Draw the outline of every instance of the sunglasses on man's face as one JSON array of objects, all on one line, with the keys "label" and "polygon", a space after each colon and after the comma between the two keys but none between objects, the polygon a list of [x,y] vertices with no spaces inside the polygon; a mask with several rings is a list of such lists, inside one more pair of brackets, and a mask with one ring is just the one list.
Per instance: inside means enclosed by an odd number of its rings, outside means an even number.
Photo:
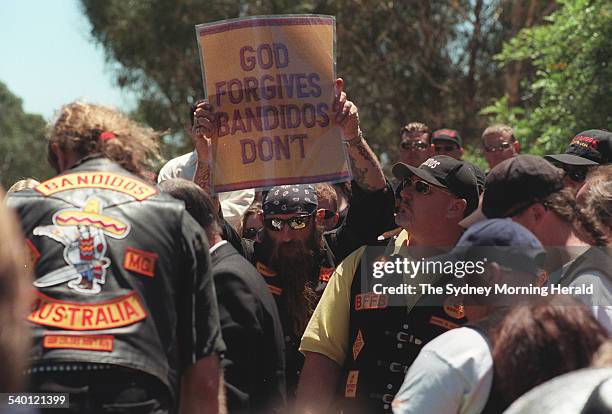
[{"label": "sunglasses on man's face", "polygon": [[407,150],[415,149],[418,150],[422,150],[420,151],[427,149],[429,146],[429,144],[423,141],[418,140],[420,141],[413,141],[415,142],[409,141],[402,141],[400,145],[402,149]]},{"label": "sunglasses on man's face", "polygon": [[[433,186],[426,182],[422,180],[414,180],[411,178],[405,178],[401,187],[405,188],[410,187],[414,184],[415,191],[420,194],[427,195],[431,194]],[[436,187],[442,190],[444,188]]]},{"label": "sunglasses on man's face", "polygon": [[503,151],[509,149],[512,144],[507,141],[505,141],[495,146],[483,145],[485,151],[488,152],[492,152]]},{"label": "sunglasses on man's face", "polygon": [[563,169],[565,175],[575,182],[584,182],[588,173],[588,167],[584,166],[577,166],[569,165],[558,162],[552,163],[557,167]]},{"label": "sunglasses on man's face", "polygon": [[258,229],[254,227],[250,227],[243,230],[243,232],[242,237],[246,239],[254,240],[256,237],[259,229]]},{"label": "sunglasses on man's face", "polygon": [[306,228],[308,225],[312,216],[303,216],[293,217],[288,219],[272,218],[268,218],[264,219],[264,224],[269,230],[276,231],[281,231],[285,223],[288,225],[290,229],[295,230],[300,230]]},{"label": "sunglasses on man's face", "polygon": [[459,148],[455,145],[451,144],[447,145],[435,145],[434,148],[436,152],[443,152],[441,151],[450,152],[455,150]]}]

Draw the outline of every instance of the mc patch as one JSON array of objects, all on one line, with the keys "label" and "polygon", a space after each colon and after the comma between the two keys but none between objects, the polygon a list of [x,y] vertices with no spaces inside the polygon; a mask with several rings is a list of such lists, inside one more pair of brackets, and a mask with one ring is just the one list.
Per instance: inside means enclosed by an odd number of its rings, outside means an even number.
[{"label": "mc patch", "polygon": [[89,197],[81,210],[69,209],[61,210],[53,215],[53,225],[39,226],[33,230],[33,234],[39,236],[46,236],[65,245],[63,256],[68,265],[46,274],[34,281],[34,286],[40,288],[52,286],[67,282],[70,288],[81,294],[98,294],[101,290],[100,284],[105,284],[107,269],[110,265],[110,259],[106,257],[107,245],[105,235],[117,239],[124,239],[130,231],[130,225],[118,218],[102,213],[102,202],[95,197]]},{"label": "mc patch", "polygon": [[107,352],[112,352],[114,345],[114,337],[111,335],[45,335],[43,341],[43,348],[48,349],[72,349]]},{"label": "mc patch", "polygon": [[145,251],[130,247],[125,250],[123,265],[124,268],[139,274],[150,277],[154,277],[155,273],[155,266],[158,256],[154,253]]}]

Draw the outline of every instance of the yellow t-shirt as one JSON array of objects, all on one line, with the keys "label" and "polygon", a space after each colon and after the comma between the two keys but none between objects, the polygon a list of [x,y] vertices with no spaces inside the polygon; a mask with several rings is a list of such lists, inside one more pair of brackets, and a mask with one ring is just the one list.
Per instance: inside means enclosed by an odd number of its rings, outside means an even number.
[{"label": "yellow t-shirt", "polygon": [[[300,352],[315,352],[326,356],[342,366],[344,364],[348,348],[351,287],[358,265],[366,247],[362,246],[346,257],[333,273],[309,322],[303,335],[300,346]],[[402,230],[400,234],[389,243],[390,254],[405,254],[409,236],[406,230]]]},{"label": "yellow t-shirt", "polygon": [[315,352],[326,356],[342,366],[344,363],[348,346],[351,285],[361,258],[366,247],[362,246],[346,257],[333,273],[313,314],[306,328],[299,347],[300,352]]}]

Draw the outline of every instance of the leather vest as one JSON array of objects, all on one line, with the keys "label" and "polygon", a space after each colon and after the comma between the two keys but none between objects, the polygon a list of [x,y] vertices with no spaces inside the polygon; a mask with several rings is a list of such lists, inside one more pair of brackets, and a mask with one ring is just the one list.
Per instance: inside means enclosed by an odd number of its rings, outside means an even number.
[{"label": "leather vest", "polygon": [[[210,278],[206,241],[192,219],[185,212],[184,205],[106,159],[88,159],[75,168],[42,183],[33,190],[10,194],[7,198],[10,206],[15,208],[21,219],[34,272],[35,301],[27,318],[32,327],[33,343],[30,358],[34,366],[76,362],[112,364],[137,370],[158,377],[173,393],[177,388],[183,358],[179,359],[179,353],[195,348],[195,339],[180,333],[194,331],[191,321],[182,317],[193,302],[194,275],[197,269]],[[194,245],[202,246],[201,253],[193,249]]]},{"label": "leather vest", "polygon": [[[410,366],[426,343],[448,330],[462,325],[465,321],[462,308],[451,308],[451,306],[427,305],[431,298],[424,296],[410,309],[395,302],[389,296],[373,293],[373,283],[382,283],[386,286],[392,286],[398,283],[397,276],[385,276],[381,279],[375,279],[368,274],[361,278],[359,265],[351,286],[349,333],[349,349],[338,391],[340,399],[339,411],[345,413],[392,413],[391,403],[401,385]],[[397,280],[384,280],[388,277],[395,277]]]},{"label": "leather vest", "polygon": [[573,261],[564,274],[560,282],[564,286],[568,286],[579,276],[589,271],[597,271],[606,276],[612,282],[612,250],[608,247],[601,247],[593,246]]}]

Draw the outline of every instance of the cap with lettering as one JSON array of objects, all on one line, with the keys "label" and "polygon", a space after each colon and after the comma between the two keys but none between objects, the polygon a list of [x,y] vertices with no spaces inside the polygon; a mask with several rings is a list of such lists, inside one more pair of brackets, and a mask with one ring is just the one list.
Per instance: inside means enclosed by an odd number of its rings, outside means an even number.
[{"label": "cap with lettering", "polygon": [[552,162],[560,162],[564,164],[580,166],[589,166],[607,164],[612,163],[612,132],[601,130],[588,130],[578,134],[572,139],[564,154],[546,155],[545,158]]},{"label": "cap with lettering", "polygon": [[398,163],[394,165],[392,171],[395,177],[399,179],[404,179],[409,177],[416,176],[429,183],[447,189],[454,195],[467,201],[466,215],[475,210],[478,205],[479,194],[477,180],[473,168],[465,162],[445,155],[439,155],[428,159],[417,168],[403,163]]}]

